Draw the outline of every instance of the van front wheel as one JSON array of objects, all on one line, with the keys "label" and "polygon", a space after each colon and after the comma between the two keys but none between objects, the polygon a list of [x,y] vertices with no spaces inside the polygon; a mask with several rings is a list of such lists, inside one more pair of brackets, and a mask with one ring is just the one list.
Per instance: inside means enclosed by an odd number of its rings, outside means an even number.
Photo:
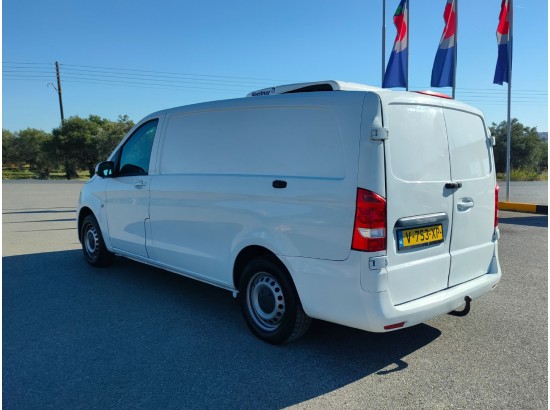
[{"label": "van front wheel", "polygon": [[81,240],[84,256],[86,260],[90,265],[98,267],[104,267],[110,265],[114,259],[114,254],[108,251],[105,245],[98,222],[94,216],[90,214],[83,219],[81,231]]},{"label": "van front wheel", "polygon": [[244,270],[239,289],[240,306],[247,324],[254,334],[266,342],[273,344],[280,344],[297,339],[305,333],[309,326],[311,320],[303,310],[294,286],[287,271],[274,258],[262,257],[250,262]]}]

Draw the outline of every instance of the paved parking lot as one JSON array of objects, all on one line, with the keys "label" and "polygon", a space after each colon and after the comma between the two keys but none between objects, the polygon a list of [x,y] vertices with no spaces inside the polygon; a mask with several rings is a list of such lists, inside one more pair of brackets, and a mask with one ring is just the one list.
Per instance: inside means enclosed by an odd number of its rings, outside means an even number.
[{"label": "paved parking lot", "polygon": [[[510,181],[510,201],[513,202],[526,203],[542,205],[548,205],[548,181]],[[498,183],[500,187],[499,196],[500,201],[506,201],[506,181],[499,181]]]},{"label": "paved parking lot", "polygon": [[473,304],[471,313],[463,319],[445,315],[413,328],[386,334],[374,334],[317,321],[303,339],[282,347],[269,346],[252,336],[240,315],[238,306],[229,292],[120,258],[111,269],[93,269],[84,262],[76,235],[74,210],[81,183],[53,182],[9,182],[3,184],[3,406],[7,409],[204,408],[271,409],[289,407],[304,409],[335,408],[430,408],[519,408],[546,409],[548,405],[548,243],[547,216],[502,212],[500,254],[504,278],[496,290]]}]

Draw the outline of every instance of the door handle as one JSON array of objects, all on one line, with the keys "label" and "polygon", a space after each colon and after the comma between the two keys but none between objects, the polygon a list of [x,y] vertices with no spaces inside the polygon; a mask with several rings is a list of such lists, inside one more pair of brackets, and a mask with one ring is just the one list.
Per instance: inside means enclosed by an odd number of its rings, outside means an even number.
[{"label": "door handle", "polygon": [[460,182],[449,182],[445,184],[445,188],[450,189],[457,189],[462,187],[462,183]]},{"label": "door handle", "polygon": [[457,204],[457,210],[462,212],[467,211],[472,208],[474,207],[474,203],[473,199],[469,198],[461,198]]},{"label": "door handle", "polygon": [[274,180],[272,184],[272,187],[278,189],[283,189],[287,187],[287,182],[283,180]]},{"label": "door handle", "polygon": [[144,180],[141,180],[137,181],[134,185],[135,188],[140,189],[146,186],[147,184]]}]

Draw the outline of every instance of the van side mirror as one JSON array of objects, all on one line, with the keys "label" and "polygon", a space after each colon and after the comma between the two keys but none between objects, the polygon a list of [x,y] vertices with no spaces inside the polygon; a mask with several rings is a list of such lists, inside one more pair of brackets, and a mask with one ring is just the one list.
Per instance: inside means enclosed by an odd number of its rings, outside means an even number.
[{"label": "van side mirror", "polygon": [[100,162],[96,167],[95,173],[102,178],[112,177],[114,173],[115,165],[113,161],[103,161],[105,162]]}]

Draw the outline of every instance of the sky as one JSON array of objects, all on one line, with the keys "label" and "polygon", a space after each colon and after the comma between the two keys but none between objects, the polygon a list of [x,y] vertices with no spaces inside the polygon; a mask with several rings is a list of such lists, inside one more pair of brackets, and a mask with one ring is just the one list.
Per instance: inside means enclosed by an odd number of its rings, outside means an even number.
[{"label": "sky", "polygon": [[[120,0],[2,0],[2,127],[15,132],[29,127],[50,131],[61,124],[54,63],[59,61],[65,117],[97,115],[112,120],[126,114],[136,122],[149,113],[167,108],[207,101],[241,97],[254,90],[282,84],[333,79],[382,86],[382,0],[282,0],[276,1],[160,0],[150,3]],[[483,110],[489,125],[506,120],[507,87],[493,84],[497,53],[496,31],[501,0],[459,0],[457,87],[456,98]],[[512,117],[541,132],[548,131],[548,0],[514,0],[514,53],[512,86]],[[451,88],[430,88],[431,70],[444,25],[443,16],[445,0],[410,0],[409,90],[434,90],[451,95]],[[386,63],[389,58],[396,33],[392,18],[399,0],[386,0]]]}]

